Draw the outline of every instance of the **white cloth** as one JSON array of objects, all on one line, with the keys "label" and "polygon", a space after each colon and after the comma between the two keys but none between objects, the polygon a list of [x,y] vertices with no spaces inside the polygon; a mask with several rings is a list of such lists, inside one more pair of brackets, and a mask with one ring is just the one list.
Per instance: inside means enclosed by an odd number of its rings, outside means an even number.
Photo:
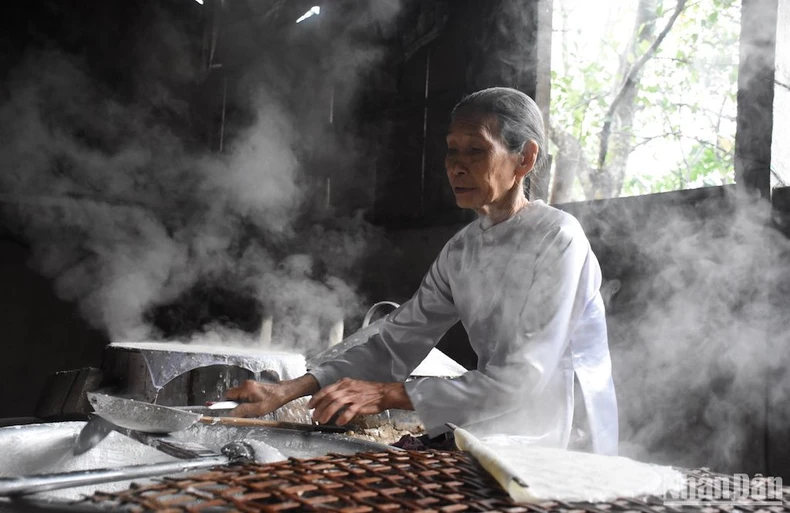
[{"label": "white cloth", "polygon": [[644,463],[623,457],[593,454],[537,446],[519,436],[505,435],[496,435],[479,439],[461,428],[454,431],[456,447],[471,454],[496,480],[516,503],[538,503],[550,501],[595,503],[613,501],[624,498],[637,498],[649,495],[666,498],[684,491],[686,484],[684,474],[670,467]]},{"label": "white cloth", "polygon": [[475,435],[509,434],[532,438],[537,445],[567,448],[573,413],[573,378],[576,371],[583,392],[595,453],[614,454],[617,450],[617,410],[612,381],[603,303],[599,293],[602,271],[576,218],[537,200],[503,222],[488,227],[484,217],[468,225],[449,240],[428,271],[415,295],[388,316],[377,336],[311,371],[323,388],[343,377],[382,382],[404,381],[450,327],[460,319],[468,334],[471,345],[478,356],[478,367],[457,378],[418,378],[405,383],[407,394],[431,436],[446,431],[445,423],[457,424]]}]

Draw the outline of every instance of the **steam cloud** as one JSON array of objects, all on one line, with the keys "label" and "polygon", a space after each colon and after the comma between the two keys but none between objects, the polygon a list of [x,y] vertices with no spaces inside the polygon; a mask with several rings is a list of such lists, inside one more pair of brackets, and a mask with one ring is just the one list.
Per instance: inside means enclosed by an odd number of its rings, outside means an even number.
[{"label": "steam cloud", "polygon": [[[217,289],[236,296],[259,324],[262,310],[274,318],[275,340],[302,348],[322,341],[327,325],[358,313],[363,301],[355,292],[354,270],[376,233],[357,217],[318,223],[309,177],[301,167],[306,131],[295,125],[295,113],[283,99],[282,82],[246,83],[252,97],[256,120],[235,136],[226,153],[212,154],[199,148],[161,118],[185,115],[189,106],[156,78],[167,70],[185,83],[195,72],[178,57],[184,46],[182,35],[160,20],[156,29],[162,47],[146,50],[142,80],[130,101],[93,78],[85,61],[56,51],[31,53],[11,74],[6,97],[0,106],[0,129],[4,143],[0,149],[4,170],[0,177],[3,222],[32,247],[32,267],[53,280],[57,293],[64,299],[77,302],[84,316],[113,340],[143,340],[163,336],[153,324],[152,309],[192,296],[210,303]],[[375,50],[353,53],[345,44],[334,58],[347,71],[376,58]],[[397,13],[397,3],[390,2],[382,16],[388,19]],[[178,311],[165,312],[157,319],[178,317]]]},{"label": "steam cloud", "polygon": [[790,251],[790,243],[773,223],[769,203],[735,197],[695,206],[672,204],[647,208],[644,200],[628,200],[590,224],[601,227],[601,232],[591,237],[607,249],[600,255],[604,269],[616,269],[623,273],[622,289],[612,297],[609,308],[610,344],[621,414],[622,453],[642,459],[689,467],[708,466],[718,471],[764,471],[766,426],[776,430],[788,421],[786,369],[790,362],[784,349],[790,340],[783,326],[790,283],[785,267]]}]

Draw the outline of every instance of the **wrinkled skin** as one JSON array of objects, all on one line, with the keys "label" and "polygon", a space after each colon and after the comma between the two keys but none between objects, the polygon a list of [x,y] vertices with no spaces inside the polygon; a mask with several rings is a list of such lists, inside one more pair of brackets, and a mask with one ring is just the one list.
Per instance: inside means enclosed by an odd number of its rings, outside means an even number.
[{"label": "wrinkled skin", "polygon": [[497,119],[492,115],[462,109],[455,117],[451,124],[446,138],[447,144],[447,153],[445,159],[446,172],[458,206],[475,210],[479,215],[489,217],[494,223],[508,217],[523,206],[526,201],[521,189],[524,177],[532,170],[537,159],[538,147],[534,141],[528,141],[521,153],[511,152],[500,138]]},{"label": "wrinkled skin", "polygon": [[256,417],[265,415],[281,407],[288,401],[285,386],[281,383],[267,383],[257,382],[253,380],[246,380],[242,385],[229,389],[226,393],[226,399],[233,400],[242,403],[230,412],[230,416],[245,417]]},{"label": "wrinkled skin", "polygon": [[343,378],[337,382],[322,389],[313,396],[308,406],[315,409],[313,419],[320,423],[328,423],[334,418],[334,422],[339,425],[347,424],[357,415],[365,415],[376,414],[391,408],[408,409],[413,409],[402,383],[381,383],[356,380],[348,378]]},{"label": "wrinkled skin", "polygon": [[294,380],[277,383],[263,383],[247,380],[242,385],[229,389],[226,394],[227,399],[243,402],[230,412],[230,416],[247,417],[256,417],[265,415],[274,411],[297,397],[314,394],[308,406],[314,408],[313,419],[320,423],[328,423],[333,420],[337,425],[344,425],[360,414],[375,414],[391,408],[413,409],[402,383],[376,383],[345,378],[318,391],[318,384],[311,374]]}]

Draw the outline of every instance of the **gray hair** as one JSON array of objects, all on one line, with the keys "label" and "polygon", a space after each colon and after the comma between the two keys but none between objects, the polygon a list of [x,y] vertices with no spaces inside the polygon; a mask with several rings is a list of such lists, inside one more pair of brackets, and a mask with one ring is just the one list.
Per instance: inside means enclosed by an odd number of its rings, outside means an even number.
[{"label": "gray hair", "polygon": [[527,141],[532,140],[537,144],[539,150],[533,173],[541,171],[548,161],[545,139],[545,133],[542,113],[534,100],[524,93],[515,89],[503,87],[494,87],[475,92],[464,97],[452,110],[451,119],[462,109],[472,109],[482,113],[494,115],[498,121],[499,129],[499,138],[511,152],[522,152]]}]

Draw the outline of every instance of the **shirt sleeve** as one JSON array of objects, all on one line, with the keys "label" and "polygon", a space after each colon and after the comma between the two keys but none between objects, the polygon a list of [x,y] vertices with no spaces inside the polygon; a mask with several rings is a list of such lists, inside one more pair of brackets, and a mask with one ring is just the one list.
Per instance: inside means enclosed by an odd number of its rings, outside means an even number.
[{"label": "shirt sleeve", "polygon": [[512,339],[488,341],[493,353],[484,366],[453,379],[435,378],[423,378],[406,383],[406,392],[429,433],[433,436],[447,430],[445,423],[471,427],[479,423],[490,422],[498,416],[523,407],[526,401],[534,400],[541,392],[557,370],[574,328],[583,313],[587,299],[596,280],[600,286],[600,270],[591,254],[588,242],[579,225],[557,227],[544,238],[538,251],[532,278],[524,271],[525,287],[529,287],[523,307],[513,314],[514,329],[503,331],[513,334]]},{"label": "shirt sleeve", "polygon": [[322,388],[344,377],[376,382],[403,382],[428,354],[448,329],[454,325],[459,319],[447,277],[448,246],[446,245],[431,266],[413,297],[387,316],[378,334],[371,337],[367,342],[352,348],[333,360],[327,362],[310,371]]}]

